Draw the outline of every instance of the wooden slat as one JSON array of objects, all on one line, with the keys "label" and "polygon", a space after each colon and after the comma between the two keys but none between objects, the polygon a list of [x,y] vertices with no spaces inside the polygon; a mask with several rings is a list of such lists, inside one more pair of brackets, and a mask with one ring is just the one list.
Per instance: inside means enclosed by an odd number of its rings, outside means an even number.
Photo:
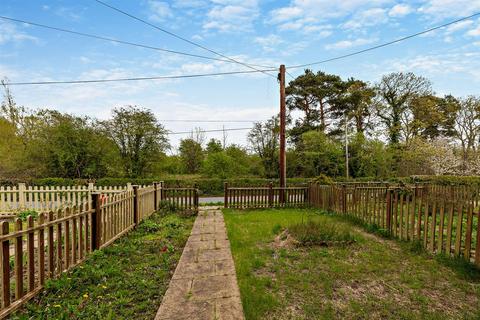
[{"label": "wooden slat", "polygon": [[[10,286],[11,288],[10,279],[10,241],[5,239],[2,243],[2,302],[2,307],[4,308],[8,307],[11,303],[11,299]],[[4,220],[1,224],[1,235],[9,235],[9,223]]]},{"label": "wooden slat", "polygon": [[[38,266],[38,281],[42,287],[45,283],[45,267],[46,269],[45,260],[45,230],[46,229],[42,228],[38,230]],[[45,214],[41,213],[38,218],[38,225],[42,227],[45,222]],[[35,286],[34,284],[30,290],[32,292]],[[36,262],[32,261],[33,265]]]},{"label": "wooden slat", "polygon": [[35,251],[34,242],[34,237],[35,237],[33,229],[34,225],[33,217],[28,215],[27,220],[27,228],[29,232],[27,236],[27,261],[28,267],[27,265],[28,285],[28,292],[32,291],[35,287],[35,266],[34,249]]},{"label": "wooden slat", "polygon": [[[22,298],[24,294],[23,277],[23,240],[21,235],[15,238],[15,262],[14,266],[15,274],[15,297],[17,300]],[[18,218],[15,221],[15,231],[22,231],[22,220]]]}]

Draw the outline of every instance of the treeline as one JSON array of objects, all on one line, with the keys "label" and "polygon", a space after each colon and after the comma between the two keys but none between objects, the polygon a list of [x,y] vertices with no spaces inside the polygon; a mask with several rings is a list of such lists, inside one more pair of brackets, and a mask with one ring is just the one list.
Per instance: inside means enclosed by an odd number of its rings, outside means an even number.
[{"label": "treeline", "polygon": [[[346,145],[348,141],[348,172],[350,177],[388,178],[415,175],[480,175],[479,139],[480,127],[480,98],[476,96],[462,98],[449,95],[440,97],[433,92],[431,82],[426,78],[410,73],[393,73],[383,76],[378,83],[372,84],[352,78],[345,80],[336,75],[306,70],[304,74],[291,81],[286,89],[289,118],[289,149],[287,155],[287,176],[310,176],[324,174],[331,177],[345,177],[347,173],[346,160]],[[265,164],[271,163],[272,173],[277,164],[275,137],[270,137],[268,133],[278,131],[278,121],[273,119],[266,123],[256,125],[250,140]]]},{"label": "treeline", "polygon": [[0,111],[0,181],[30,181],[35,178],[50,177],[95,180],[106,177],[123,177],[131,179],[152,177],[156,178],[173,174],[203,174],[208,177],[221,178],[244,176],[265,176],[260,157],[247,151],[247,149],[233,144],[229,145],[213,139],[207,143],[201,130],[192,133],[190,137],[181,140],[178,152],[172,155],[167,132],[162,124],[156,118],[152,111],[140,107],[130,106],[114,108],[111,119],[103,121],[92,118],[68,114],[49,109],[32,110],[16,104],[7,84],[3,83],[4,97]]},{"label": "treeline", "polygon": [[[368,177],[378,179],[416,175],[480,175],[479,145],[480,141],[480,98],[476,96],[462,97],[436,95],[429,80],[411,73],[390,73],[374,84],[351,78],[346,80],[336,75],[307,70],[289,83],[287,87],[288,125],[287,177],[313,177],[321,175],[337,178],[345,177],[347,173],[354,178]],[[174,150],[169,144],[168,133],[150,110],[133,106],[115,108],[110,119],[102,121],[96,119],[68,114],[49,109],[32,110],[16,104],[7,84],[3,82],[4,96],[0,112],[0,178],[4,180],[25,180],[33,178],[52,177],[95,180],[106,177],[127,178],[156,178],[168,175],[191,174],[220,179],[252,176],[270,178],[278,178],[279,140],[278,117],[255,124],[248,134],[248,146],[236,145],[213,139],[207,140],[202,130],[198,129],[180,142],[178,149]],[[346,158],[348,144],[348,169]]]}]

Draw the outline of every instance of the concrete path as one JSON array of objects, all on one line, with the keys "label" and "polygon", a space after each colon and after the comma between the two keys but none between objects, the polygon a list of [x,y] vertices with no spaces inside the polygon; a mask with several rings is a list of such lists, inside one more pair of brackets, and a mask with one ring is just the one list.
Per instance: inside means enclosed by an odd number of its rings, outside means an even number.
[{"label": "concrete path", "polygon": [[243,320],[244,316],[236,276],[235,269],[222,213],[217,207],[207,207],[201,208],[193,227],[192,231],[160,307],[155,318],[157,320]]}]

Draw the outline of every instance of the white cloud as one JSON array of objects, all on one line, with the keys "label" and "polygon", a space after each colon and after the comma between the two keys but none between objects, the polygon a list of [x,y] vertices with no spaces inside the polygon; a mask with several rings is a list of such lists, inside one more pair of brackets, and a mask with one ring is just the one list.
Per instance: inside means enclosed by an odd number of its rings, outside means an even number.
[{"label": "white cloud", "polygon": [[148,2],[148,6],[150,11],[149,15],[149,19],[153,21],[160,22],[164,21],[164,20],[173,16],[172,10],[167,2],[153,0],[149,0]]},{"label": "white cloud", "polygon": [[373,43],[377,41],[377,39],[373,39],[360,38],[353,40],[344,40],[329,44],[324,47],[329,50],[332,49],[345,49],[364,45]]},{"label": "white cloud", "polygon": [[439,20],[450,17],[461,17],[469,15],[480,10],[480,1],[476,0],[427,0],[423,6],[419,8],[419,12],[426,14],[432,17],[432,20]]},{"label": "white cloud", "polygon": [[[368,10],[378,8],[382,5],[392,2],[392,0],[345,0],[341,1],[321,0],[292,0],[288,6],[272,10],[269,15],[269,23],[278,24],[280,30],[304,30],[305,27],[320,24],[332,18],[342,18],[350,15],[361,9],[368,12]],[[370,12],[371,15],[376,12]]]},{"label": "white cloud", "polygon": [[397,4],[391,8],[388,13],[389,16],[394,17],[402,17],[412,12],[412,8],[409,5],[405,4]]},{"label": "white cloud", "polygon": [[447,34],[450,34],[455,32],[466,28],[472,25],[474,21],[470,20],[465,20],[467,21],[462,21],[455,24],[449,26],[446,31]]},{"label": "white cloud", "polygon": [[228,1],[214,0],[215,6],[208,11],[207,15],[207,19],[202,27],[207,30],[216,30],[222,32],[228,32],[251,31],[253,28],[253,22],[259,15],[259,9],[256,1]]},{"label": "white cloud", "polygon": [[350,29],[357,29],[361,28],[368,27],[384,23],[388,21],[386,10],[381,8],[372,8],[355,14],[352,19],[343,24],[343,28]]},{"label": "white cloud", "polygon": [[285,8],[281,8],[273,10],[270,14],[271,14],[271,21],[275,23],[287,21],[296,18],[301,17],[303,14],[303,10],[299,7],[283,7]]},{"label": "white cloud", "polygon": [[10,42],[19,43],[25,41],[30,41],[38,43],[39,42],[37,38],[17,29],[17,27],[13,24],[5,22],[0,22],[0,45],[6,44],[6,43]]},{"label": "white cloud", "polygon": [[470,36],[480,36],[480,26],[478,26],[474,29],[472,29],[467,32],[467,35]]},{"label": "white cloud", "polygon": [[283,40],[278,35],[270,34],[270,35],[263,37],[257,37],[254,39],[254,43],[261,45],[264,51],[270,52],[276,50],[277,46],[283,43]]}]

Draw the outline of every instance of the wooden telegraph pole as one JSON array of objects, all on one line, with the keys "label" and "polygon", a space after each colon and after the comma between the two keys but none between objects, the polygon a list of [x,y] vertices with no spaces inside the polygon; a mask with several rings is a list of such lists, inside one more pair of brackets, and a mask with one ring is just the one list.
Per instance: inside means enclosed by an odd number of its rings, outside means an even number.
[{"label": "wooden telegraph pole", "polygon": [[[278,76],[280,84],[280,148],[279,163],[280,175],[280,187],[285,189],[286,185],[286,141],[285,137],[286,119],[285,82],[285,74],[286,72],[285,65],[281,65],[280,68],[279,76]],[[285,190],[281,189],[279,194],[280,200],[279,198],[280,203],[285,203]]]}]

